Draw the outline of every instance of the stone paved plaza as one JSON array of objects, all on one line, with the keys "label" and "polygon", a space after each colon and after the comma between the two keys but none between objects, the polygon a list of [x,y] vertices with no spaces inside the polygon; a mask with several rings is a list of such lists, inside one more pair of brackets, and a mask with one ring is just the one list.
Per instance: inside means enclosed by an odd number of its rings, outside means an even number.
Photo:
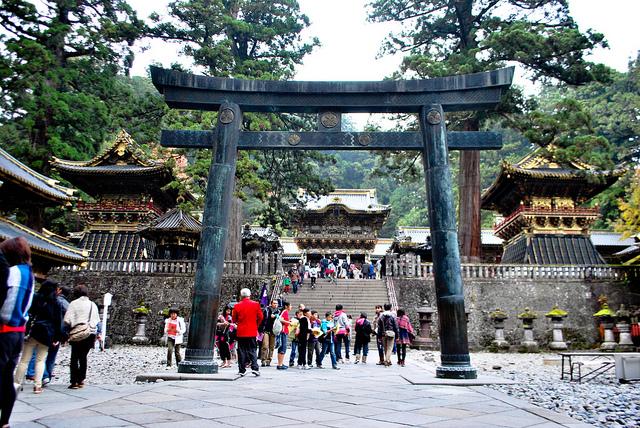
[{"label": "stone paved plaza", "polygon": [[[276,371],[275,367],[263,368],[261,377],[256,378],[251,375],[231,381],[171,381],[128,385],[90,384],[79,390],[68,390],[64,384],[50,384],[41,395],[34,395],[27,383],[16,404],[11,426],[15,428],[38,427],[100,427],[133,426],[161,427],[178,426],[182,428],[198,427],[233,426],[258,428],[275,426],[374,427],[424,426],[451,427],[586,427],[590,426],[558,413],[540,408],[483,386],[415,385],[434,378],[429,371],[415,362],[408,363],[407,367],[382,368],[373,364],[361,365],[345,364],[340,371],[321,369]],[[224,377],[233,379],[234,369],[222,371]]]}]

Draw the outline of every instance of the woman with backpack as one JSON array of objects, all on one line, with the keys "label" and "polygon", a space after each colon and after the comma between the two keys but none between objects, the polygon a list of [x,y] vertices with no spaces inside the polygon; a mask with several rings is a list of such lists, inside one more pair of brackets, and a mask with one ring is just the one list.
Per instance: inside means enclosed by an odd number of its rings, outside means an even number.
[{"label": "woman with backpack", "polygon": [[42,381],[45,362],[49,347],[63,340],[62,323],[62,309],[58,303],[56,291],[59,285],[52,281],[46,280],[41,285],[39,291],[35,294],[29,314],[32,321],[28,336],[24,344],[22,356],[14,377],[14,382],[21,385],[26,371],[35,349],[36,354],[35,375],[34,382],[34,393],[39,395],[42,391]]},{"label": "woman with backpack", "polygon": [[410,345],[411,341],[411,336],[414,336],[414,331],[412,326],[410,320],[403,309],[397,309],[397,324],[398,330],[397,347],[398,365],[405,367],[405,362],[407,345]]},{"label": "woman with backpack", "polygon": [[377,334],[382,343],[384,352],[384,365],[388,367],[392,365],[391,360],[391,356],[396,338],[398,335],[398,330],[396,318],[391,311],[391,304],[387,303],[384,306],[384,310],[380,315],[378,319]]},{"label": "woman with backpack", "polygon": [[371,323],[368,321],[366,312],[362,312],[355,325],[355,343],[353,352],[355,356],[355,364],[358,364],[360,360],[360,354],[362,351],[362,363],[366,365],[368,353],[368,347],[372,331]]},{"label": "woman with backpack", "polygon": [[34,278],[31,266],[31,254],[29,246],[25,238],[18,237],[3,241],[0,245],[0,408],[0,427],[8,426],[16,397],[16,390],[14,386],[14,371],[22,349],[29,309],[32,302]]},{"label": "woman with backpack", "polygon": [[81,284],[74,287],[74,294],[77,298],[71,302],[64,317],[64,323],[68,326],[69,332],[69,341],[71,345],[70,374],[70,382],[69,389],[78,389],[83,387],[87,369],[87,355],[94,345],[97,331],[97,326],[100,320],[97,306],[88,297],[88,289],[85,285]]}]

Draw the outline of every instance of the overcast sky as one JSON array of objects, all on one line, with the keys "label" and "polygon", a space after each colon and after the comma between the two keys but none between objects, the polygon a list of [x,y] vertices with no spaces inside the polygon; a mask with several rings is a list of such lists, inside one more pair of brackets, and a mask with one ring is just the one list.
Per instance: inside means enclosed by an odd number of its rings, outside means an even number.
[{"label": "overcast sky", "polygon": [[[373,24],[366,21],[365,5],[368,0],[299,0],[301,10],[311,19],[311,25],[303,34],[309,38],[315,36],[320,39],[322,46],[306,57],[303,65],[298,70],[296,80],[380,80],[397,70],[401,56],[376,58],[383,39],[397,24]],[[640,15],[640,0],[570,0],[571,11],[581,30],[591,28],[604,34],[610,45],[610,49],[601,49],[594,53],[592,60],[604,63],[621,71],[626,71],[628,62],[640,48],[640,33],[637,29]],[[176,61],[188,64],[188,59],[180,59],[177,53],[179,46],[160,41],[146,42],[149,49],[137,54],[132,74],[145,76],[148,65],[154,61],[166,66]],[[147,17],[151,12],[166,13],[167,0],[129,0],[142,17]],[[524,76],[519,75],[516,80],[521,82]]]}]

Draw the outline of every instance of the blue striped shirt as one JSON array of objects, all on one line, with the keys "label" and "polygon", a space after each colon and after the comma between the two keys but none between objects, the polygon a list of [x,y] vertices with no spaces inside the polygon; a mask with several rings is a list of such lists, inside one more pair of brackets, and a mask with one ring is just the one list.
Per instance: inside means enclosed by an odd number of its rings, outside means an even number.
[{"label": "blue striped shirt", "polygon": [[12,327],[20,327],[26,325],[28,318],[28,311],[31,305],[34,292],[34,278],[30,265],[24,264],[10,267],[6,288],[6,297],[0,309],[0,322],[5,325]]}]

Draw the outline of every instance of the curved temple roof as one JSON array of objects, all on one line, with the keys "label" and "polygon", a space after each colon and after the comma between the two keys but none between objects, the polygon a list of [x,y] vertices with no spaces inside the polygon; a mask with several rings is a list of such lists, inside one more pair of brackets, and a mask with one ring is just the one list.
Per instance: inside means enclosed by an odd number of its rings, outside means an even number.
[{"label": "curved temple roof", "polygon": [[599,171],[587,164],[577,161],[557,161],[553,154],[553,147],[544,149],[539,147],[521,160],[513,164],[503,161],[498,175],[493,183],[482,193],[481,200],[483,209],[497,210],[504,215],[510,214],[518,205],[524,195],[531,196],[568,196],[573,197],[580,203],[591,198],[613,184],[623,172],[622,170],[606,171]]},{"label": "curved temple roof", "polygon": [[0,179],[6,184],[11,183],[17,186],[29,189],[33,192],[40,195],[44,198],[56,202],[61,203],[73,201],[76,199],[73,194],[76,190],[59,185],[58,181],[39,173],[28,167],[16,159],[0,147]]},{"label": "curved temple roof", "polygon": [[54,265],[69,264],[81,264],[87,261],[87,252],[58,242],[45,236],[44,235],[8,219],[0,216],[0,240],[4,240],[22,236],[26,238],[33,253],[46,259],[52,260]]},{"label": "curved temple roof", "polygon": [[54,167],[62,172],[94,174],[124,174],[135,173],[146,174],[154,172],[164,172],[167,168],[164,163],[150,159],[142,150],[126,131],[121,130],[111,145],[93,158],[87,161],[72,161],[59,159],[54,157],[51,162]]},{"label": "curved temple roof", "polygon": [[511,84],[514,72],[513,67],[478,73],[419,80],[392,80],[369,82],[324,82],[251,80],[220,78],[193,74],[155,67],[150,67],[152,80],[157,89],[165,96],[166,103],[173,108],[217,110],[222,103],[232,102],[238,104],[243,111],[317,112],[334,109],[341,112],[377,112],[400,113],[419,112],[422,107],[431,104],[441,104],[445,111],[473,110],[489,108],[498,104],[502,95]]},{"label": "curved temple roof", "polygon": [[202,224],[189,214],[178,208],[174,208],[151,222],[146,226],[140,229],[139,231],[142,235],[154,233],[162,233],[179,232],[195,234],[200,234],[202,230]]},{"label": "curved temple roof", "polygon": [[302,195],[301,200],[305,202],[305,210],[323,212],[329,209],[330,206],[337,205],[341,205],[349,212],[354,213],[358,212],[373,213],[388,213],[391,209],[389,205],[385,205],[379,204],[376,195],[375,189],[337,189],[327,195],[321,195],[316,198],[312,198],[306,195]]}]

